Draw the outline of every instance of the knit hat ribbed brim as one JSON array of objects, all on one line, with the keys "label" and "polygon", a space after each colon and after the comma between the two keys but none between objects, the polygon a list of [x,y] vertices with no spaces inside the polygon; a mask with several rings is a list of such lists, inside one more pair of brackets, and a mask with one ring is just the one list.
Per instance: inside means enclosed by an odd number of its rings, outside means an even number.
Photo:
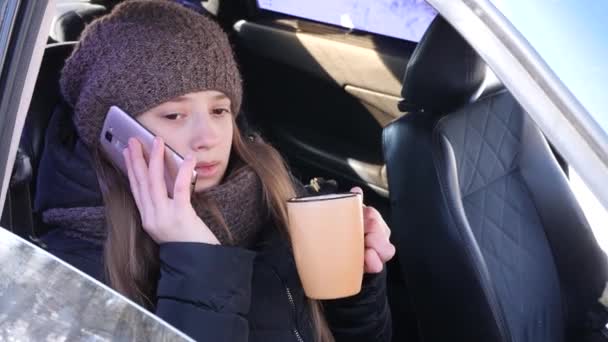
[{"label": "knit hat ribbed brim", "polygon": [[116,105],[131,115],[136,116],[162,103],[188,93],[205,90],[219,90],[231,99],[233,113],[238,114],[242,99],[242,80],[228,39],[224,31],[212,19],[170,1],[156,0],[131,0],[116,6],[111,13],[94,21],[85,29],[78,44],[62,70],[60,81],[61,91],[66,101],[74,110],[73,120],[80,137],[88,147],[96,147],[105,116],[110,106]]}]

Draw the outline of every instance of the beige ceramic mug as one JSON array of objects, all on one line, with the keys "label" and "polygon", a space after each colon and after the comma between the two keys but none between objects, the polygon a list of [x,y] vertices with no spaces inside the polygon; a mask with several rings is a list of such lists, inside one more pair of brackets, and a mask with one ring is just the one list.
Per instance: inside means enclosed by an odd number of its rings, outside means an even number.
[{"label": "beige ceramic mug", "polygon": [[336,194],[302,197],[290,199],[287,203],[289,223],[288,227],[292,243],[297,269],[305,292],[308,297],[314,299],[335,299],[354,295],[360,292],[361,288],[364,268],[364,233],[362,203],[362,195],[354,193],[342,193]]}]

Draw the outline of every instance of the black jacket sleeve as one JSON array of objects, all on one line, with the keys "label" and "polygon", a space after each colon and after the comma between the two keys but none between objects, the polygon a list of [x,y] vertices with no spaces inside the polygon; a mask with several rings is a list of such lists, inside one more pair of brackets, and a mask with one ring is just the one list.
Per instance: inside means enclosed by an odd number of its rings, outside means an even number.
[{"label": "black jacket sleeve", "polygon": [[377,342],[390,341],[392,337],[392,327],[391,316],[386,293],[386,268],[380,274],[365,274],[361,292],[355,296],[339,299],[323,301],[324,312],[330,328],[337,342],[347,341],[352,342],[363,342],[372,341]]},{"label": "black jacket sleeve", "polygon": [[161,266],[157,294],[156,314],[178,329],[198,341],[247,341],[249,334],[248,322],[246,318],[250,305],[254,252],[242,248],[196,243],[173,242],[160,244],[160,258]]}]

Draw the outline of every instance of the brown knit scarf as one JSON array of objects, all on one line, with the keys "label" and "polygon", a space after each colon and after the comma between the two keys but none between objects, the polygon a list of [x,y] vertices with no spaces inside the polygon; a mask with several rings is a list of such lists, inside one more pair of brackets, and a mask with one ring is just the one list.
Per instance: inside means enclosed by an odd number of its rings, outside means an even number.
[{"label": "brown knit scarf", "polygon": [[[244,166],[232,172],[222,184],[192,195],[192,204],[197,213],[223,245],[250,247],[256,242],[256,238],[262,230],[267,211],[263,205],[262,186],[258,177],[250,167]],[[103,206],[95,207],[53,208],[43,212],[43,221],[49,225],[61,227],[67,236],[89,241],[96,244],[103,244],[106,236],[105,212]]]}]

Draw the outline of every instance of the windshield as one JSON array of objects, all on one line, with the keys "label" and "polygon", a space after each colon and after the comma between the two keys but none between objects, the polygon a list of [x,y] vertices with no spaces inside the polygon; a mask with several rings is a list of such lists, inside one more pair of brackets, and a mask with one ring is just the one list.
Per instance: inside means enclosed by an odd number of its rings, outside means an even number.
[{"label": "windshield", "polygon": [[608,11],[608,1],[536,0],[490,0],[526,39],[554,72],[577,98],[606,134],[608,130],[608,97],[605,93],[605,83],[608,78],[608,21],[605,16]]}]

